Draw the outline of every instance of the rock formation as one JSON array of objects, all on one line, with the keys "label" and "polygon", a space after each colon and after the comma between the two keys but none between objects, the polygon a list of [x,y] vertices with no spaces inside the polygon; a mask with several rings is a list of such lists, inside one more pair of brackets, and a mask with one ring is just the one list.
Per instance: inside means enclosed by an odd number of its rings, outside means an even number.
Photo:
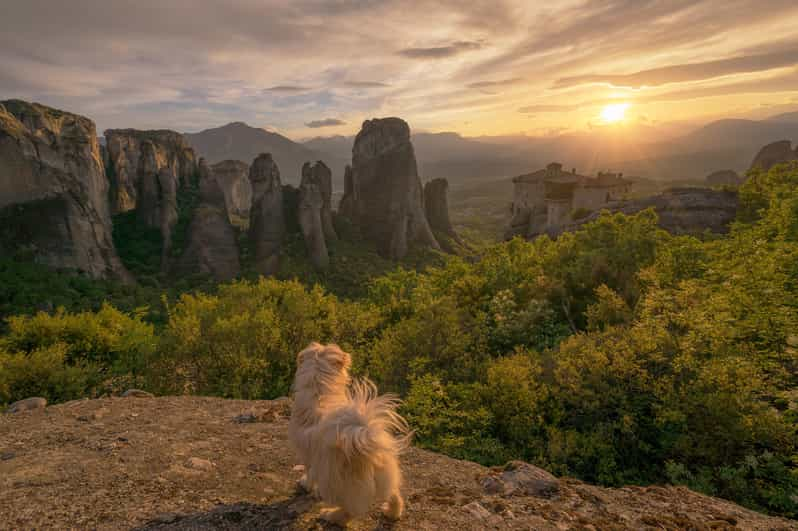
[{"label": "rock formation", "polygon": [[140,191],[143,178],[148,178],[150,183],[143,183],[145,187],[154,184],[153,175],[157,175],[162,169],[166,168],[164,175],[168,174],[175,183],[175,189],[188,184],[197,172],[196,155],[180,133],[168,130],[157,130],[147,131],[131,129],[105,130],[106,145],[109,163],[108,171],[111,182],[111,207],[112,213],[124,212],[138,208]]},{"label": "rock formation", "polygon": [[329,257],[325,237],[323,216],[324,204],[324,194],[319,183],[310,178],[305,170],[309,165],[303,166],[303,175],[299,190],[299,200],[297,210],[298,220],[306,245],[311,262],[316,269],[326,269],[329,265]]},{"label": "rock formation", "polygon": [[285,231],[285,223],[283,211],[283,197],[279,169],[270,154],[261,154],[253,162],[249,171],[249,178],[252,189],[252,202],[250,210],[250,219],[249,236],[254,248],[255,270],[264,275],[274,274],[279,268],[280,251]]},{"label": "rock formation", "polygon": [[29,247],[37,261],[54,267],[76,269],[98,278],[114,278],[126,281],[131,279],[118,257],[111,236],[111,223],[107,200],[108,185],[102,161],[94,123],[87,118],[33,103],[10,100],[0,103],[0,254],[10,253],[22,245]]},{"label": "rock formation", "polygon": [[[729,225],[736,217],[739,200],[736,192],[701,188],[675,188],[654,196],[622,202],[607,208],[610,212],[620,212],[626,214],[633,214],[652,207],[658,215],[660,227],[673,234],[699,234],[708,230],[714,233],[728,233]],[[590,215],[563,227],[553,235],[576,228],[580,225],[595,220],[601,212],[595,212]]]},{"label": "rock formation", "polygon": [[240,275],[239,252],[236,233],[230,223],[226,209],[226,197],[215,176],[203,159],[199,162],[199,177],[200,199],[188,228],[188,244],[179,262],[180,272],[209,274],[219,281],[228,281]]},{"label": "rock formation", "polygon": [[782,140],[767,145],[761,149],[755,157],[751,164],[751,169],[758,168],[766,171],[770,169],[775,165],[792,161],[798,160],[798,146],[794,152],[790,140]]},{"label": "rock formation", "polygon": [[[297,492],[295,484],[302,474],[286,436],[290,406],[288,399],[250,401],[191,396],[85,399],[6,416],[0,422],[0,465],[3,494],[0,498],[0,520],[7,529],[46,529],[56,527],[68,529],[157,529],[161,530],[238,529],[302,530],[335,528],[319,523],[323,508],[313,494]],[[738,529],[754,531],[798,530],[796,521],[761,514],[727,501],[694,492],[684,487],[660,486],[599,487],[571,478],[558,478],[530,464],[516,462],[494,469],[413,447],[400,458],[405,481],[401,490],[408,502],[404,517],[387,525],[378,508],[351,523],[352,530],[392,529],[396,531],[442,530],[537,530],[589,529],[614,530]]]},{"label": "rock formation", "polygon": [[194,152],[179,133],[167,130],[145,131],[126,129],[122,130],[107,130],[105,134],[109,163],[108,173],[111,183],[111,209],[115,214],[135,209],[139,219],[146,225],[160,230],[163,240],[162,267],[167,268],[167,257],[171,249],[172,230],[178,219],[177,197],[181,189],[190,186],[197,172],[197,166]]},{"label": "rock formation", "polygon": [[321,195],[322,205],[320,214],[324,236],[329,240],[333,241],[338,238],[333,225],[332,214],[332,173],[329,167],[325,165],[323,161],[318,161],[312,165],[307,162],[303,165],[302,170],[301,186],[307,183],[315,185],[318,189]]},{"label": "rock formation", "polygon": [[419,177],[408,124],[399,118],[366,120],[354,141],[351,170],[345,178],[345,195],[342,201],[341,211],[357,225],[365,238],[375,243],[380,254],[393,259],[399,259],[405,256],[410,245],[415,244],[441,249],[430,228],[424,212],[422,187]]},{"label": "rock formation", "polygon": [[249,216],[249,211],[252,201],[252,188],[248,177],[249,173],[249,167],[246,163],[235,160],[226,160],[212,165],[212,170],[215,177],[224,192],[226,208],[229,215],[241,218],[245,218]]},{"label": "rock formation", "polygon": [[743,178],[733,170],[720,170],[709,174],[706,178],[707,185],[712,186],[735,185],[739,185],[744,182],[744,178]]},{"label": "rock formation", "polygon": [[[424,189],[424,206],[426,217],[433,232],[437,234],[441,234],[450,239],[458,243],[462,243],[459,237],[455,231],[449,218],[448,195],[448,181],[443,178],[436,178],[426,183]],[[450,243],[441,241],[442,245],[451,247]],[[451,248],[445,250],[452,252]]]}]

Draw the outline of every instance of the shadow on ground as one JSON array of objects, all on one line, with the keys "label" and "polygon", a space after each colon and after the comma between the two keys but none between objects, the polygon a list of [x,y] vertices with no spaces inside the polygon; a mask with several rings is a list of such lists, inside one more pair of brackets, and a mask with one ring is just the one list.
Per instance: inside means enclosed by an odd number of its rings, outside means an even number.
[{"label": "shadow on ground", "polygon": [[[220,505],[206,512],[183,514],[168,514],[160,515],[143,525],[134,529],[134,531],[166,530],[175,531],[228,530],[292,530],[339,531],[341,527],[327,522],[318,517],[318,514],[311,514],[317,503],[316,499],[306,494],[295,494],[290,498],[267,504],[259,504],[245,503]],[[395,528],[392,522],[381,519],[373,529],[377,531],[387,531]]]}]

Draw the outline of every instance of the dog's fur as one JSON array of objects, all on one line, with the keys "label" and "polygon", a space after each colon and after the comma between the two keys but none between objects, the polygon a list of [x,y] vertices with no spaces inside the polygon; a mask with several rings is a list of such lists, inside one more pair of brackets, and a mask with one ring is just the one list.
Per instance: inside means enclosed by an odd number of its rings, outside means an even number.
[{"label": "dog's fur", "polygon": [[305,466],[307,475],[299,483],[307,490],[317,492],[323,502],[335,508],[324,517],[344,526],[351,519],[365,514],[376,502],[387,502],[383,509],[386,517],[396,520],[402,516],[404,503],[400,494],[401,474],[398,456],[408,445],[410,436],[406,421],[395,411],[400,401],[393,395],[378,396],[376,386],[368,380],[351,381],[349,373],[352,358],[337,346],[313,343],[297,355],[297,369],[294,382],[294,398],[289,428],[289,439],[298,457]]}]

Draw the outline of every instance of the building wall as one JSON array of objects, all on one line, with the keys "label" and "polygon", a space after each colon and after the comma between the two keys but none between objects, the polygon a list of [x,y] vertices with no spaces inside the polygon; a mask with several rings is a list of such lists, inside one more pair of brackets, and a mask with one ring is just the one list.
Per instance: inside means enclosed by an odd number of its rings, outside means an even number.
[{"label": "building wall", "polygon": [[547,203],[547,227],[551,228],[559,226],[570,221],[573,204],[573,200],[549,200]]},{"label": "building wall", "polygon": [[525,212],[529,212],[533,210],[537,207],[545,207],[545,190],[543,182],[527,183],[529,182],[515,182],[514,187],[513,212],[513,218]]},{"label": "building wall", "polygon": [[573,209],[576,210],[581,208],[593,211],[597,210],[606,205],[608,201],[608,189],[600,187],[581,187],[574,190]]}]

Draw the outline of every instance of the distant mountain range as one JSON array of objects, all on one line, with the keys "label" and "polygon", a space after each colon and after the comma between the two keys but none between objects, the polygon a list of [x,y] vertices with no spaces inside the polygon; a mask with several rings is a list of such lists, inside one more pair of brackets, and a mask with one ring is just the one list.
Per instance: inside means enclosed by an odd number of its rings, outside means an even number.
[{"label": "distant mountain range", "polygon": [[322,160],[333,169],[335,177],[342,183],[345,161],[339,160],[327,153],[320,152],[300,143],[295,142],[284,136],[261,128],[252,127],[242,122],[235,122],[216,128],[209,129],[196,133],[188,133],[184,135],[191,146],[212,164],[225,160],[239,160],[250,164],[261,153],[271,153],[280,170],[282,183],[298,184],[301,176],[301,168],[304,163]]},{"label": "distant mountain range", "polygon": [[[727,119],[712,122],[691,131],[684,127],[684,132],[642,124],[620,127],[600,127],[584,132],[538,137],[529,136],[465,137],[453,132],[434,133],[420,132],[411,135],[423,181],[444,176],[454,185],[512,176],[537,169],[552,161],[557,161],[584,174],[593,174],[600,170],[610,170],[654,180],[697,180],[716,170],[729,168],[743,174],[760,148],[771,142],[784,139],[798,141],[798,112],[777,115],[763,120]],[[185,136],[200,155],[212,162],[234,158],[249,163],[261,152],[271,152],[278,164],[284,183],[298,183],[302,164],[307,161],[323,160],[333,171],[335,189],[343,187],[343,171],[350,158],[354,136],[317,137],[303,142],[295,142],[277,133],[237,122]]]}]

